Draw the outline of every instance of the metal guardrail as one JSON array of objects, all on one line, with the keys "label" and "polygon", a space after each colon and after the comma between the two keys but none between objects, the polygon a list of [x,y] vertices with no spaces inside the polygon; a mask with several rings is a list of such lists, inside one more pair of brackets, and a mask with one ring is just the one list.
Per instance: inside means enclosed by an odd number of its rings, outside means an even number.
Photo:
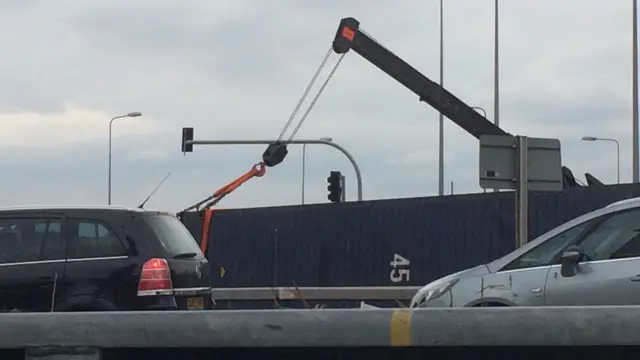
[{"label": "metal guardrail", "polygon": [[62,347],[69,346],[89,348],[178,348],[347,347],[386,347],[409,346],[423,347],[462,346],[551,346],[640,345],[640,307],[486,308],[456,309],[354,309],[201,311],[159,312],[64,313],[23,314],[13,313],[0,315],[0,349],[9,349],[48,346]]},{"label": "metal guardrail", "polygon": [[371,287],[258,287],[236,288],[216,288],[212,289],[212,298],[218,301],[249,300],[270,300],[275,298],[281,300],[294,300],[298,299],[313,300],[410,300],[420,288],[419,286],[373,286]]}]

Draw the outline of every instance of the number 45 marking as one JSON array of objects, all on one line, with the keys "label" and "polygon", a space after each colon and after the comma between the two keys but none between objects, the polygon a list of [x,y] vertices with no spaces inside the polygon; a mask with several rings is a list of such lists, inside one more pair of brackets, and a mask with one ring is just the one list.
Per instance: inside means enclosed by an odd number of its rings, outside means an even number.
[{"label": "number 45 marking", "polygon": [[390,273],[390,279],[393,283],[406,282],[410,281],[410,271],[408,268],[404,268],[398,269],[398,267],[403,267],[403,266],[407,267],[410,265],[410,261],[403,257],[398,254],[394,254],[393,261],[389,262],[392,269]]},{"label": "number 45 marking", "polygon": [[390,262],[390,266],[394,268],[401,266],[408,266],[410,265],[410,261],[398,254],[394,254],[394,256],[393,261]]}]

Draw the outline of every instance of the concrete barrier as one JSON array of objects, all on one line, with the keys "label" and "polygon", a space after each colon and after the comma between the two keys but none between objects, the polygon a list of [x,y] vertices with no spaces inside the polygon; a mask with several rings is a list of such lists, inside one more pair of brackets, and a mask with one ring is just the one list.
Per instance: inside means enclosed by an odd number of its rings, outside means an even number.
[{"label": "concrete barrier", "polygon": [[105,349],[116,348],[261,348],[342,347],[437,347],[512,346],[588,346],[597,345],[620,346],[640,346],[640,307],[579,307],[559,308],[551,307],[521,308],[409,309],[335,309],[313,310],[257,310],[182,312],[63,313],[43,313],[39,314],[11,313],[0,315],[0,349],[47,348]]}]

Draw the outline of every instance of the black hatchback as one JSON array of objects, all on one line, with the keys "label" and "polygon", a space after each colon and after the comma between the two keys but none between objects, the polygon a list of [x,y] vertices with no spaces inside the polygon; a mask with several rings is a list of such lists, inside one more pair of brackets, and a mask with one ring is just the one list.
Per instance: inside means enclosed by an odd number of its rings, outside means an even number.
[{"label": "black hatchback", "polygon": [[40,312],[59,311],[193,310],[210,309],[212,304],[209,265],[191,234],[177,218],[169,213],[109,206],[105,207],[56,207],[0,208],[0,311]]}]

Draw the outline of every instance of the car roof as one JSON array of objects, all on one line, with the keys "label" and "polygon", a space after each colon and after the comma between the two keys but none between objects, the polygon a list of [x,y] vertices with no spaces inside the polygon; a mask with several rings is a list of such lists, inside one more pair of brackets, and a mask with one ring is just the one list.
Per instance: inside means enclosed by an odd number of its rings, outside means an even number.
[{"label": "car roof", "polygon": [[612,203],[606,206],[606,208],[610,208],[616,206],[622,205],[626,205],[628,206],[625,206],[630,208],[640,206],[640,197],[633,197],[635,198],[631,198],[618,201]]},{"label": "car roof", "polygon": [[147,209],[142,209],[134,207],[130,207],[111,205],[31,205],[29,206],[14,206],[0,207],[0,214],[4,212],[27,212],[50,211],[104,211],[125,212],[148,213],[167,213],[169,212]]}]

